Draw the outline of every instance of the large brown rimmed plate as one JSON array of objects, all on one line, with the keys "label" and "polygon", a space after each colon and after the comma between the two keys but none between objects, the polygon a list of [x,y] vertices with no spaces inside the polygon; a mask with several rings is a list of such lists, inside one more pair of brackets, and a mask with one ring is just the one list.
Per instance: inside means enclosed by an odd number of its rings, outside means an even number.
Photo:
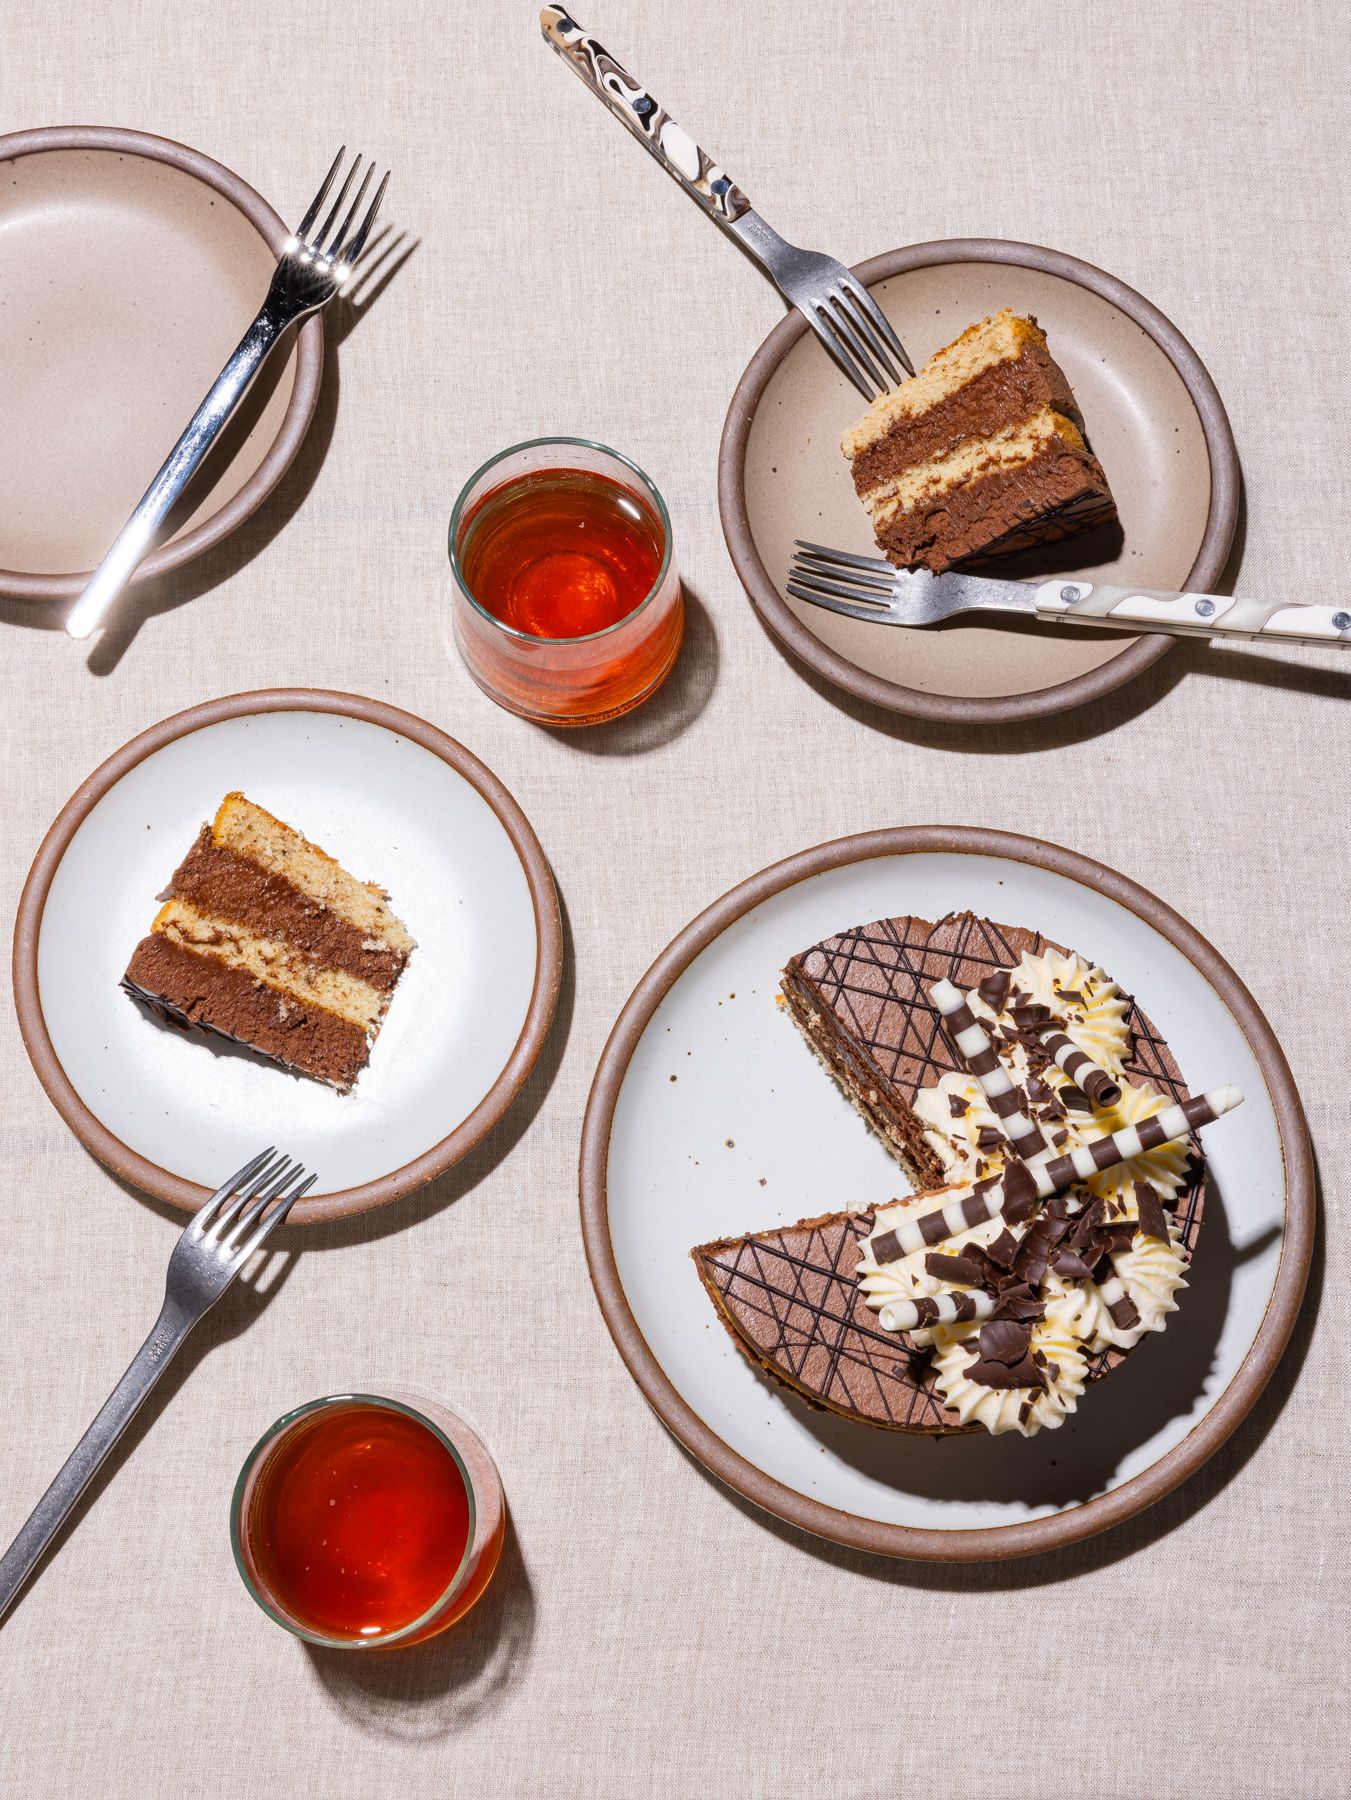
[{"label": "large brown rimmed plate", "polygon": [[[680,933],[639,983],[610,1036],[593,1082],[581,1150],[581,1210],[588,1260],[604,1316],[630,1372],[664,1423],[714,1474],[759,1506],[816,1535],[882,1554],[941,1561],[977,1561],[1058,1549],[1132,1516],[1192,1474],[1241,1422],[1270,1376],[1292,1329],[1307,1279],[1315,1212],[1311,1154],[1299,1097],[1274,1033],[1236,974],[1194,927],[1135,883],[1084,856],[1031,838],[955,826],[882,830],[818,846],[761,871],[715,903]],[[695,1244],[895,1196],[905,1180],[774,1004],[778,972],[790,954],[839,929],[899,912],[934,918],[964,907],[1007,924],[1032,926],[1099,959],[1139,999],[1169,1042],[1191,1087],[1235,1080],[1247,1101],[1208,1136],[1207,1227],[1183,1304],[1166,1332],[1142,1344],[1062,1428],[1028,1440],[982,1435],[938,1442],[880,1431],[814,1410],[755,1372],[724,1329],[687,1254]]]},{"label": "large brown rimmed plate", "polygon": [[[719,501],[725,538],[738,573],[762,621],[797,659],[841,690],[899,714],[959,725],[995,724],[1040,717],[1093,701],[1150,667],[1170,649],[1170,638],[1058,629],[1012,621],[908,631],[845,619],[785,596],[784,586],[794,537],[876,555],[871,530],[838,445],[842,431],[862,413],[862,402],[794,312],[781,321],[752,358],[728,409],[719,458]],[[896,325],[916,365],[977,319],[1006,305],[1037,316],[1080,401],[1091,438],[1117,498],[1122,525],[1003,562],[999,572],[1018,579],[1062,571],[1152,588],[1213,590],[1220,581],[1237,523],[1240,487],[1236,453],[1223,405],[1201,361],[1176,328],[1139,293],[1098,268],[1051,249],[1003,240],[963,239],[910,246],[862,263],[856,271]]]},{"label": "large brown rimmed plate", "polygon": [[[255,315],[289,230],[274,210],[240,177],[195,149],[141,132],[101,127],[59,127],[0,135],[0,392],[5,398],[0,443],[0,595],[43,601],[76,598]],[[137,581],[177,568],[227,536],[263,502],[287,469],[315,413],[323,365],[323,324],[316,314],[269,362],[171,520],[169,535],[142,561]]]},{"label": "large brown rimmed plate", "polygon": [[[59,1113],[91,1152],[126,1181],[187,1211],[263,1144],[275,1142],[319,1174],[318,1189],[294,1210],[297,1223],[330,1219],[384,1204],[441,1174],[485,1136],[516,1097],[541,1049],[554,1012],[563,957],[560,916],[549,864],[527,819],[500,781],[471,753],[436,727],[379,701],[303,688],[244,694],[202,704],[141,732],[91,775],[62,810],[40,847],[20,900],[14,940],[14,987],[20,1026],[37,1074]],[[223,795],[236,788],[307,834],[358,876],[384,885],[418,943],[364,1071],[351,1095],[340,1095],[202,1032],[182,1033],[159,1023],[119,989],[120,974],[156,911],[156,896]]]}]

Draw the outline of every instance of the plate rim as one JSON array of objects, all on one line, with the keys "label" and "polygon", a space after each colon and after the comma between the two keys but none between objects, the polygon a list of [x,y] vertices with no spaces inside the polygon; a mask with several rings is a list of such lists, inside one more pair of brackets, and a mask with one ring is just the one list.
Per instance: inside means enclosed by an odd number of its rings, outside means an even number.
[{"label": "plate rim", "polygon": [[194,1212],[211,1190],[173,1174],[129,1147],[97,1117],[76,1092],[52,1044],[42,1010],[38,980],[38,948],[44,910],[52,880],[73,837],[96,803],[132,769],[166,745],[222,720],[278,712],[311,712],[359,719],[408,738],[441,759],[477,791],[508,835],[525,875],[535,919],[536,959],[531,997],[516,1045],[488,1091],[447,1136],[406,1164],[374,1180],[297,1203],[289,1223],[307,1225],[351,1216],[389,1203],[445,1172],[480,1142],[513,1104],[543,1048],[555,1013],[562,975],[563,939],[559,900],[550,866],[530,821],[505,785],[479,758],[436,726],[387,702],[326,689],[278,688],[241,693],[199,703],[142,730],[98,766],[68,799],[43,837],[20,896],[14,928],[12,960],[14,1003],[24,1044],[38,1079],[62,1119],[93,1156],[119,1178],[184,1212]]},{"label": "plate rim", "polygon": [[[607,1039],[588,1095],[579,1156],[580,1212],[589,1271],[605,1323],[631,1376],[664,1425],[711,1473],[754,1505],[817,1537],[890,1557],[945,1563],[983,1562],[1059,1550],[1119,1524],[1165,1496],[1200,1468],[1243,1421],[1272,1376],[1294,1328],[1309,1274],[1316,1216],[1313,1152],[1298,1088],[1275,1033],[1241,978],[1195,926],[1137,882],[1085,855],[1036,837],[979,827],[918,825],[882,828],[827,841],[770,864],[731,888],[679,931],[634,987]],[[1192,962],[1227,1007],[1257,1060],[1275,1114],[1285,1174],[1285,1229],[1275,1281],[1258,1330],[1233,1377],[1200,1422],[1147,1469],[1094,1499],[1037,1519],[980,1528],[932,1528],[892,1524],[863,1517],[801,1494],[733,1450],[692,1408],[660,1367],[630,1309],[614,1255],[608,1220],[607,1162],[614,1111],[633,1054],[657,1007],[693,960],[739,918],[779,892],[830,869],[883,856],[929,853],[973,854],[1020,862],[1067,877],[1121,904],[1155,929]]]},{"label": "plate rim", "polygon": [[[315,313],[300,327],[295,340],[295,375],[291,396],[276,435],[258,466],[234,495],[192,530],[155,548],[144,558],[131,578],[133,585],[181,567],[228,536],[263,504],[288,470],[312,422],[320,394],[324,362],[324,327],[322,313]],[[0,164],[48,151],[88,149],[135,155],[168,164],[193,177],[224,197],[251,222],[274,255],[279,256],[291,233],[276,211],[251,185],[224,164],[180,141],[139,130],[109,126],[76,125],[28,128],[0,135]],[[47,602],[78,598],[94,571],[40,573],[0,569],[0,597]]]},{"label": "plate rim", "polygon": [[[745,459],[750,430],[768,382],[788,351],[809,330],[804,317],[791,310],[760,344],[740,378],[726,415],[718,453],[718,504],[724,539],[737,574],[760,620],[793,657],[840,690],[890,712],[931,722],[972,726],[1011,723],[1046,717],[1097,700],[1146,671],[1174,648],[1175,640],[1163,634],[1143,636],[1095,669],[1048,687],[1005,696],[950,695],[913,689],[862,669],[820,641],[792,612],[770,578],[755,545],[745,501]],[[1042,271],[1088,289],[1129,317],[1157,344],[1175,368],[1197,412],[1206,442],[1211,474],[1210,504],[1201,543],[1185,584],[1188,589],[1213,590],[1220,581],[1237,530],[1242,478],[1234,436],[1218,389],[1194,348],[1167,316],[1130,285],[1093,264],[1048,247],[1006,238],[951,238],[905,246],[863,261],[853,271],[865,286],[915,269],[964,262],[1006,263]]]}]

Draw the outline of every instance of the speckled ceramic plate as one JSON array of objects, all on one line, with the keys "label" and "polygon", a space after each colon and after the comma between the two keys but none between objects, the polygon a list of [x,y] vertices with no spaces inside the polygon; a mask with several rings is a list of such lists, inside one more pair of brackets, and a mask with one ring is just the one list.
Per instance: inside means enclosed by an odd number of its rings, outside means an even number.
[{"label": "speckled ceramic plate", "polygon": [[[1191,926],[1139,886],[1085,857],[1033,839],[961,827],[883,830],[818,846],[753,875],[682,930],[641,981],[613,1029],[594,1082],[583,1133],[580,1205],[590,1267],[605,1318],[631,1373],[665,1424],[714,1474],[767,1510],[822,1537],[890,1555],[945,1561],[985,1560],[1060,1548],[1136,1514],[1198,1469],[1246,1415],[1280,1358],[1304,1291],[1315,1225],[1312,1159],[1295,1084],[1271,1029],[1235,973]],[[906,1190],[905,1178],[774,1003],[778,973],[790,955],[842,928],[903,912],[934,919],[959,909],[1031,928],[1096,957],[1153,1017],[1193,1089],[1233,1080],[1246,1102],[1207,1135],[1206,1223],[1187,1293],[1165,1332],[1142,1343],[1061,1428],[1029,1439],[980,1433],[937,1442],[869,1427],[813,1408],[757,1371],[740,1351],[704,1291],[689,1253],[696,1244],[890,1199]]]},{"label": "speckled ceramic plate", "polygon": [[[1042,716],[1090,702],[1140,673],[1168,652],[1172,640],[1008,621],[954,624],[925,631],[865,624],[785,596],[784,584],[795,537],[877,555],[872,532],[839,447],[840,434],[864,411],[860,399],[795,312],[781,322],[757,351],[733,397],[720,451],[719,496],[724,533],[737,571],[761,619],[794,656],[840,689],[895,712],[955,724],[991,724]],[[917,245],[866,261],[856,271],[894,322],[916,366],[973,322],[1005,306],[1036,315],[1079,400],[1091,439],[1117,499],[1121,525],[1006,561],[1000,572],[1014,579],[1062,572],[1152,588],[1213,590],[1219,583],[1237,523],[1240,483],[1233,440],[1218,392],[1196,354],[1173,325],[1134,290],[1097,268],[1055,251],[1002,240],[975,239]]]},{"label": "speckled ceramic plate", "polygon": [[[446,1170],[484,1136],[516,1097],[546,1038],[556,1002],[562,958],[561,923],[552,879],[537,837],[510,794],[479,760],[434,726],[378,701],[312,690],[273,690],[209,702],[167,720],[132,740],[90,776],[61,812],[39,850],[21,898],[14,936],[14,996],[26,1047],[50,1099],[90,1151],[122,1178],[187,1211],[261,1146],[274,1142],[318,1173],[318,1186],[292,1215],[301,1224],[383,1205]],[[157,911],[157,896],[224,795],[235,788],[298,828],[359,877],[383,885],[417,943],[364,1071],[347,1096],[287,1071],[219,1038],[164,1025],[120,990],[120,974]]]},{"label": "speckled ceramic plate", "polygon": [[[0,595],[39,601],[75,598],[79,594],[258,310],[289,230],[272,208],[238,176],[198,151],[145,133],[110,128],[62,127],[0,135],[0,394],[4,411],[0,440]],[[323,324],[317,314],[270,360],[171,518],[171,529],[139,566],[138,582],[180,566],[230,533],[263,502],[287,469],[314,415],[323,364]]]}]

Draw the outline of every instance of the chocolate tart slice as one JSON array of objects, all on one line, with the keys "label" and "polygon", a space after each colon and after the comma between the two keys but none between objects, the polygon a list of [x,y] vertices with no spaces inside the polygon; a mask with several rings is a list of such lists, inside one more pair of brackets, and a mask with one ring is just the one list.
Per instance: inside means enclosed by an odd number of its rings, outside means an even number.
[{"label": "chocolate tart slice", "polygon": [[[918,1091],[962,1070],[926,990],[945,976],[964,992],[1017,965],[1023,953],[1072,955],[1038,933],[961,914],[933,923],[908,916],[880,921],[825,940],[792,960],[783,974],[783,996],[809,1042],[892,1151],[913,1171],[924,1199],[949,1191],[953,1179],[924,1140],[924,1123],[910,1106]],[[739,1348],[755,1365],[814,1405],[872,1426],[931,1435],[971,1431],[939,1396],[929,1353],[907,1333],[884,1330],[856,1280],[864,1241],[874,1227],[872,1212],[834,1212],[770,1230],[700,1245],[691,1251],[700,1279]],[[1134,1000],[1124,1000],[1132,1048],[1122,1074],[1171,1101],[1187,1098],[1187,1090],[1168,1045]],[[1203,1158],[1193,1149],[1168,1209],[1178,1238],[1190,1257],[1202,1223],[1205,1179]],[[1120,1364],[1131,1351],[1108,1348],[1090,1355],[1086,1379],[1092,1383]]]},{"label": "chocolate tart slice", "polygon": [[364,1067],[414,943],[380,888],[359,881],[304,836],[237,793],[228,794],[173,876],[149,933],[135,948],[121,984],[129,994],[174,1025],[201,1027],[236,1042],[296,1072],[347,1092]]}]

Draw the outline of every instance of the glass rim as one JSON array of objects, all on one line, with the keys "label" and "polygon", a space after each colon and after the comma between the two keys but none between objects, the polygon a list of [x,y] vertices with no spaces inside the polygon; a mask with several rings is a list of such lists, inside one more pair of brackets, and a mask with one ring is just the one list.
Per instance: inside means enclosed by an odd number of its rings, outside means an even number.
[{"label": "glass rim", "polygon": [[[402,1643],[427,1626],[459,1595],[469,1575],[477,1527],[477,1504],[472,1478],[459,1450],[437,1423],[417,1408],[392,1397],[360,1392],[346,1392],[322,1396],[297,1406],[281,1416],[258,1439],[244,1460],[232,1494],[230,1525],[232,1551],[239,1574],[255,1603],[280,1626],[305,1642],[321,1648],[358,1651],[382,1648]],[[465,1549],[449,1584],[424,1612],[404,1626],[372,1636],[352,1638],[339,1637],[311,1630],[286,1615],[268,1598],[253,1575],[244,1552],[241,1520],[246,1487],[256,1470],[260,1469],[275,1446],[300,1422],[329,1406],[372,1406],[407,1416],[426,1428],[449,1453],[465,1485],[469,1517]]]},{"label": "glass rim", "polygon": [[[481,618],[502,634],[526,644],[566,645],[598,642],[623,628],[645,611],[660,593],[670,569],[672,558],[672,531],[670,517],[663,496],[649,475],[631,458],[600,441],[572,436],[546,436],[518,442],[490,456],[464,483],[454,505],[448,530],[448,551],[451,568],[459,591]],[[663,534],[662,560],[651,587],[641,602],[613,624],[593,633],[568,637],[541,636],[514,628],[487,610],[474,595],[463,574],[457,548],[458,530],[470,492],[489,471],[506,459],[523,452],[555,445],[591,450],[613,459],[632,472],[654,503]]]}]

